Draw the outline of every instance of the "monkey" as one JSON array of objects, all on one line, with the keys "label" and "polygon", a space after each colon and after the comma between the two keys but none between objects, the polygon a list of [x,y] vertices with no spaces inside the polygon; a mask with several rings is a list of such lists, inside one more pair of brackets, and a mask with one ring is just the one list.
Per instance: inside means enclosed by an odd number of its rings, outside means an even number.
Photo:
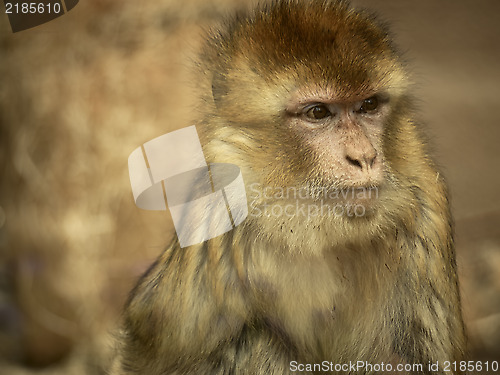
[{"label": "monkey", "polygon": [[466,355],[466,336],[461,310],[448,187],[428,149],[426,138],[417,120],[410,74],[385,25],[369,12],[355,9],[345,0],[275,0],[233,17],[209,35],[200,57],[200,118],[197,125],[204,153],[209,163],[232,163],[241,168],[248,200],[248,218],[225,234],[182,249],[176,237],[140,280],[131,293],[123,313],[123,324],[112,374],[241,374],[343,373],[368,374],[396,372],[400,373],[443,374],[445,362],[461,361]]}]

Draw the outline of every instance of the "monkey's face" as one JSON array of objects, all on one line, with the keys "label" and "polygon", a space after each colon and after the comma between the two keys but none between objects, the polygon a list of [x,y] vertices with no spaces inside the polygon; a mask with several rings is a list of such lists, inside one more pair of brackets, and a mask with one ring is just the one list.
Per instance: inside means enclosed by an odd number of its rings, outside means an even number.
[{"label": "monkey's face", "polygon": [[[277,6],[235,25],[231,38],[227,39],[221,34],[210,54],[215,117],[225,125],[210,136],[218,138],[224,137],[225,145],[214,150],[218,160],[236,160],[242,167],[246,183],[260,182],[262,190],[268,188],[267,201],[282,199],[276,189],[285,189],[282,195],[289,196],[289,188],[305,189],[310,199],[325,199],[346,205],[362,203],[369,212],[376,212],[379,207],[392,211],[391,199],[398,183],[394,170],[405,168],[410,171],[412,166],[404,166],[405,145],[401,129],[408,127],[407,94],[407,76],[384,28],[376,24],[369,16],[351,13],[340,3],[308,2],[299,6],[292,2],[284,2],[286,10]],[[230,159],[222,152],[227,144],[234,145]],[[392,192],[384,197],[384,190]]]},{"label": "monkey's face", "polygon": [[340,101],[329,95],[325,95],[327,91],[315,88],[297,91],[286,107],[284,118],[287,130],[293,133],[302,148],[313,156],[309,170],[317,181],[321,181],[328,187],[334,187],[340,189],[371,187],[379,186],[384,180],[384,154],[382,146],[382,137],[389,112],[388,107],[388,96],[383,94],[376,94],[356,100]]}]

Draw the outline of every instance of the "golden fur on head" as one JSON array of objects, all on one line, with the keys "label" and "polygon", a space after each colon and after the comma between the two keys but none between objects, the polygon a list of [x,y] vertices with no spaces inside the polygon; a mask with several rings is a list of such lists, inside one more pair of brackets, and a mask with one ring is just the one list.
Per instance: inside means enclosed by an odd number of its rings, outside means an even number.
[{"label": "golden fur on head", "polygon": [[[215,100],[231,105],[235,100],[233,94],[241,98],[245,89],[254,89],[244,98],[251,101],[261,97],[270,100],[274,96],[266,91],[270,87],[294,91],[296,80],[330,90],[340,100],[359,96],[363,97],[371,92],[390,89],[401,92],[406,86],[405,77],[401,77],[401,65],[386,28],[367,13],[353,11],[345,1],[280,1],[260,8],[250,15],[235,17],[222,29],[213,34],[204,51],[203,62],[212,75]],[[252,94],[264,90],[257,98]],[[251,107],[243,112],[254,113]],[[259,112],[265,107],[258,106]],[[275,94],[274,98],[284,98]]]}]

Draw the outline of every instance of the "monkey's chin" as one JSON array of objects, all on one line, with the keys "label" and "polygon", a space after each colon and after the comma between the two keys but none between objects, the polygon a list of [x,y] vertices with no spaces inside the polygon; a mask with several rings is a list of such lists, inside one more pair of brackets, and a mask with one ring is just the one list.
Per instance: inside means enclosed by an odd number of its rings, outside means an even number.
[{"label": "monkey's chin", "polygon": [[369,199],[347,199],[340,202],[336,202],[332,204],[334,208],[335,207],[334,211],[339,217],[338,213],[341,212],[343,218],[350,219],[364,218],[367,219],[374,217],[378,210],[378,198],[371,198]]},{"label": "monkey's chin", "polygon": [[348,187],[329,191],[328,194],[319,199],[325,198],[324,202],[330,207],[334,207],[334,211],[338,212],[340,210],[342,211],[343,215],[349,218],[354,217],[369,217],[374,215],[378,209],[380,198],[379,200],[380,186],[359,186],[354,187]]}]

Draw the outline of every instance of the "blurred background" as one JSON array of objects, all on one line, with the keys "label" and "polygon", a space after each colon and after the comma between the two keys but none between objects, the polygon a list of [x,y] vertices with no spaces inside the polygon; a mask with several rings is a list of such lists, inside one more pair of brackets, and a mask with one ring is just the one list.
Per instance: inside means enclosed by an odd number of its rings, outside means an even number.
[{"label": "blurred background", "polygon": [[[152,138],[188,125],[197,117],[195,96],[196,80],[190,72],[205,30],[224,16],[253,3],[241,0],[165,0],[150,2],[107,0],[84,0],[62,18],[13,34],[2,5],[0,17],[0,374],[104,374],[113,354],[112,333],[120,319],[120,310],[135,281],[165,246],[173,231],[169,213],[144,211],[135,207],[128,179],[127,158],[131,151]],[[456,237],[463,306],[474,360],[500,360],[500,82],[500,2],[496,0],[356,0],[352,3],[373,10],[388,22],[415,76],[423,126],[427,129],[432,150],[449,181],[456,224]]]}]

